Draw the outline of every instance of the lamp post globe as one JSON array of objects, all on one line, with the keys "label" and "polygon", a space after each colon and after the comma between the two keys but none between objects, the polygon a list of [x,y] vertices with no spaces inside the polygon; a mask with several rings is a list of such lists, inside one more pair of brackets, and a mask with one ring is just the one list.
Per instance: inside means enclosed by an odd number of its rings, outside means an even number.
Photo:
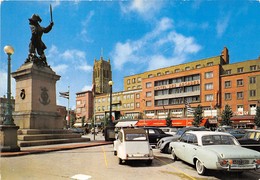
[{"label": "lamp post globe", "polygon": [[14,54],[14,48],[12,46],[6,45],[4,48],[4,52],[8,55],[10,55]]},{"label": "lamp post globe", "polygon": [[3,124],[6,125],[15,125],[12,117],[12,113],[11,96],[11,55],[14,54],[14,48],[11,46],[8,45],[4,47],[4,51],[8,56],[8,64],[7,81],[7,109],[4,120]]}]

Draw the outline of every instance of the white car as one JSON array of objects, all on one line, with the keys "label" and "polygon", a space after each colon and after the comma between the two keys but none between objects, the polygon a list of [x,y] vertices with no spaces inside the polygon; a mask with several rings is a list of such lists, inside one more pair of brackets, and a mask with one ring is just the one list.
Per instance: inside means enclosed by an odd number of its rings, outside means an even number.
[{"label": "white car", "polygon": [[145,130],[143,129],[127,128],[125,129],[121,129],[118,133],[117,139],[114,142],[114,155],[117,155],[120,164],[129,160],[143,160],[148,164],[146,165],[151,165],[154,158],[152,149],[149,143],[148,137]]},{"label": "white car", "polygon": [[208,169],[217,170],[231,171],[235,171],[241,173],[246,170],[252,170],[260,168],[260,153],[256,151],[249,149],[241,147],[241,146],[234,136],[230,134],[222,132],[198,131],[190,131],[183,134],[177,142],[171,142],[170,145],[172,149],[172,154],[173,160],[180,159],[190,164],[195,165],[197,171],[199,175],[204,175]]}]

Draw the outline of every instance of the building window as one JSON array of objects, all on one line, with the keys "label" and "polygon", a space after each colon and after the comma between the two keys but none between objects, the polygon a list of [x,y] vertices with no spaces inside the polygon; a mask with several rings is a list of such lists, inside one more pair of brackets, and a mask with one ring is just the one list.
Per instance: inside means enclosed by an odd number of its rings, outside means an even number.
[{"label": "building window", "polygon": [[168,71],[165,72],[166,75],[171,73]]},{"label": "building window", "polygon": [[138,77],[137,80],[139,82],[141,82],[141,77]]},{"label": "building window", "polygon": [[256,95],[256,90],[250,90],[250,97],[255,97]]},{"label": "building window", "polygon": [[227,70],[226,69],[226,73],[227,75],[231,74],[231,69]]},{"label": "building window", "polygon": [[152,83],[151,82],[147,82],[146,84],[146,88],[148,88],[152,87]]},{"label": "building window", "polygon": [[139,99],[140,98],[140,94],[138,92],[136,95],[136,99]]},{"label": "building window", "polygon": [[230,88],[231,86],[231,81],[225,81],[225,88]]},{"label": "building window", "polygon": [[210,72],[206,72],[205,75],[205,79],[212,78],[213,78],[213,72],[212,71]]},{"label": "building window", "polygon": [[256,65],[252,65],[254,66],[250,66],[250,71],[255,71],[256,69]]},{"label": "building window", "polygon": [[150,101],[146,101],[146,106],[148,107],[152,106],[152,102]]},{"label": "building window", "polygon": [[186,72],[187,71],[190,70],[190,67],[185,67]]},{"label": "building window", "polygon": [[161,76],[161,75],[160,71],[158,74],[157,72],[157,76]]},{"label": "building window", "polygon": [[134,77],[132,80],[132,83],[135,83],[136,81],[136,79]]},{"label": "building window", "polygon": [[207,101],[213,101],[213,94],[207,94],[209,95],[205,95],[205,101],[209,102]]},{"label": "building window", "polygon": [[140,103],[138,101],[136,104],[137,109],[138,108],[140,107]]},{"label": "building window", "polygon": [[196,64],[196,69],[202,68],[201,67],[201,65],[199,63],[197,66]]},{"label": "building window", "polygon": [[256,77],[251,77],[249,78],[250,84],[255,84],[256,82]]},{"label": "building window", "polygon": [[237,73],[242,73],[243,71],[243,67],[239,67],[241,68],[237,68]]},{"label": "building window", "polygon": [[175,69],[175,73],[181,72],[180,71],[180,69]]},{"label": "building window", "polygon": [[151,91],[147,92],[146,93],[146,97],[151,97],[152,95]]},{"label": "building window", "polygon": [[213,62],[209,62],[208,61],[207,66],[213,66]]},{"label": "building window", "polygon": [[127,82],[127,84],[130,84],[130,79],[128,79]]},{"label": "building window", "polygon": [[231,100],[231,93],[225,93],[225,100]]},{"label": "building window", "polygon": [[137,89],[141,89],[141,85],[139,85],[138,84]]},{"label": "building window", "polygon": [[238,81],[237,79],[237,86],[243,86],[243,79],[239,79]]},{"label": "building window", "polygon": [[148,78],[152,78],[153,76],[153,74],[150,74],[149,73]]},{"label": "building window", "polygon": [[81,101],[79,99],[77,102],[77,105],[80,105],[81,103]]},{"label": "building window", "polygon": [[131,87],[128,87],[127,90],[131,90]]},{"label": "building window", "polygon": [[243,99],[243,92],[237,92],[237,99]]},{"label": "building window", "polygon": [[205,84],[205,90],[212,90],[213,88],[213,83],[209,83]]},{"label": "building window", "polygon": [[136,86],[133,86],[132,89],[136,89]]}]

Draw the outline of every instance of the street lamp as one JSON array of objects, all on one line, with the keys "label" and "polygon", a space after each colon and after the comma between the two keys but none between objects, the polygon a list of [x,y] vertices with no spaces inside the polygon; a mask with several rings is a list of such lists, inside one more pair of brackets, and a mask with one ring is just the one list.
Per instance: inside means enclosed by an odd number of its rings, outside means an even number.
[{"label": "street lamp", "polygon": [[8,64],[7,81],[7,111],[5,115],[5,119],[4,120],[3,125],[15,125],[12,117],[12,113],[11,98],[11,55],[14,54],[14,50],[12,46],[8,46],[8,45],[4,47],[4,51],[8,56]]},{"label": "street lamp", "polygon": [[112,91],[113,81],[112,80],[108,82],[108,83],[110,87],[110,105],[109,118],[109,125],[112,125]]}]

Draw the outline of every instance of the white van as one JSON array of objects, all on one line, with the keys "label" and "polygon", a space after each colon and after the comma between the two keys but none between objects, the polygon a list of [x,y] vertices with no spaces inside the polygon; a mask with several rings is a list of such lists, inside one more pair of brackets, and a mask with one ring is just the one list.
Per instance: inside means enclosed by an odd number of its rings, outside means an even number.
[{"label": "white van", "polygon": [[114,142],[114,154],[115,156],[116,154],[119,159],[119,164],[121,164],[129,160],[142,160],[146,161],[147,165],[151,165],[154,158],[152,149],[149,143],[148,137],[145,130],[143,129],[127,128],[125,129],[121,129],[118,133],[117,139]]}]

